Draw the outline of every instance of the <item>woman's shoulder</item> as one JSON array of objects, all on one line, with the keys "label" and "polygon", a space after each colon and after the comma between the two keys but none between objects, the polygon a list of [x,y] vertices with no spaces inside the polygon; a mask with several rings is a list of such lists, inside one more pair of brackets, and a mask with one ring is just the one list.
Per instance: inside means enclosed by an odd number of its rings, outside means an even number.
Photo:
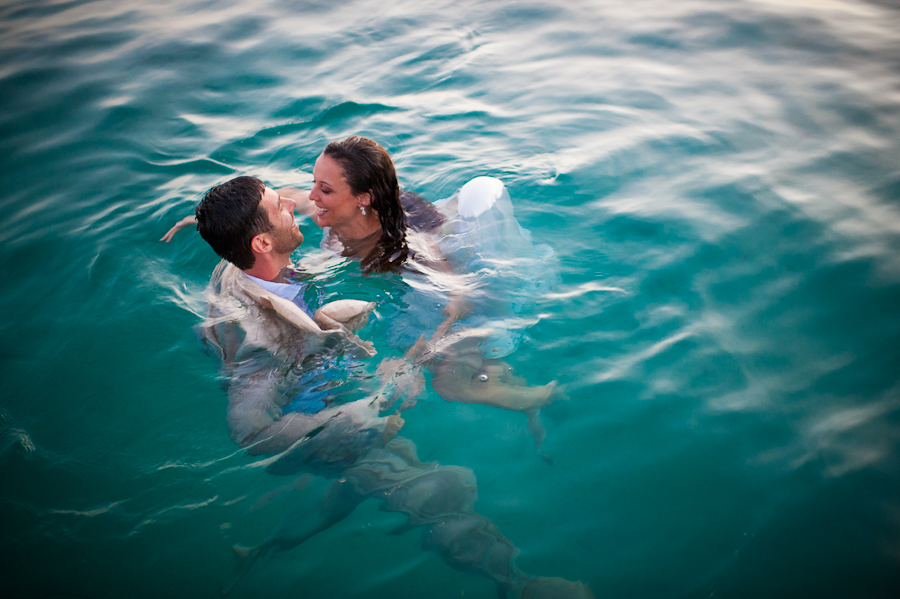
[{"label": "woman's shoulder", "polygon": [[402,190],[400,194],[400,199],[403,209],[407,214],[409,227],[417,232],[432,233],[437,232],[445,222],[445,217],[426,199],[416,192],[406,190]]}]

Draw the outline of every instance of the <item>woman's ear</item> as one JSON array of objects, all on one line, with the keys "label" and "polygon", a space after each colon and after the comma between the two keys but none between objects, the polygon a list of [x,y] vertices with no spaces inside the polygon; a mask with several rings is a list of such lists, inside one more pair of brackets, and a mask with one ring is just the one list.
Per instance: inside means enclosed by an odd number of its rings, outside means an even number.
[{"label": "woman's ear", "polygon": [[251,249],[254,253],[261,254],[267,253],[271,251],[273,246],[271,236],[267,233],[262,233],[255,236],[251,240]]},{"label": "woman's ear", "polygon": [[371,190],[357,196],[359,206],[370,206],[371,204],[373,194],[372,194]]}]

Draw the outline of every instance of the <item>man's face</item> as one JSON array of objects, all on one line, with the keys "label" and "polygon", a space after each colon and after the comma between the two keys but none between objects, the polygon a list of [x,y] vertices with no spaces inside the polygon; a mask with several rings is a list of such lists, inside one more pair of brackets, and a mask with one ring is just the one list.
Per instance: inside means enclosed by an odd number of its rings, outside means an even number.
[{"label": "man's face", "polygon": [[281,197],[276,191],[266,187],[259,202],[268,215],[272,229],[269,233],[273,241],[273,252],[280,254],[289,254],[303,243],[303,236],[300,232],[294,218],[295,201],[285,197]]}]

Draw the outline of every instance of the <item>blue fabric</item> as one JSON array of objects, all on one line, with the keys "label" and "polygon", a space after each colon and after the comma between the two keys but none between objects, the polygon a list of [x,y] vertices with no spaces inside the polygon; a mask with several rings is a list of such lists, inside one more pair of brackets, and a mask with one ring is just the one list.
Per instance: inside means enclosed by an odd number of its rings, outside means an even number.
[{"label": "blue fabric", "polygon": [[282,409],[282,413],[296,412],[310,414],[314,414],[335,403],[342,403],[341,399],[350,394],[355,396],[359,391],[358,384],[349,384],[354,368],[360,368],[360,362],[341,355],[317,356],[311,363],[305,364],[302,371],[294,370],[296,378],[291,381],[285,394],[293,398]]}]

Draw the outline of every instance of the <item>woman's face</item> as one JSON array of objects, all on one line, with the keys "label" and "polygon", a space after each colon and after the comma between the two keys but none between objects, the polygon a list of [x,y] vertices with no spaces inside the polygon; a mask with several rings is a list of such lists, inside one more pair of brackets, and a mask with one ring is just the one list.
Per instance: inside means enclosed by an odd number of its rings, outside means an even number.
[{"label": "woman's face", "polygon": [[325,154],[318,156],[313,170],[314,184],[308,198],[316,204],[316,211],[313,218],[320,227],[331,227],[340,229],[351,224],[361,217],[360,204],[368,205],[369,201],[368,194],[354,195],[344,177],[343,171],[339,163]]}]

